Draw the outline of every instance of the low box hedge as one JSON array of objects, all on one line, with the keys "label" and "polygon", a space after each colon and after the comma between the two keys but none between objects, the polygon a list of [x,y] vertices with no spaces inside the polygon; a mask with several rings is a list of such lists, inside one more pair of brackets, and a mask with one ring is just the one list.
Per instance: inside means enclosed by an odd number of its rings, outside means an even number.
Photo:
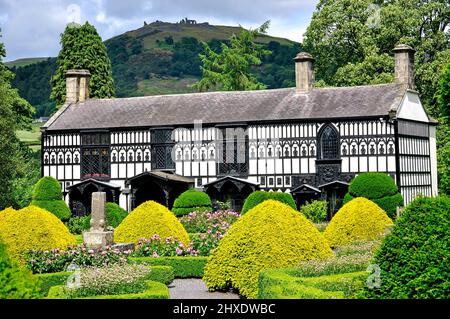
[{"label": "low box hedge", "polygon": [[[169,291],[168,287],[164,284],[160,282],[152,281],[147,281],[147,289],[140,293],[125,294],[109,295],[102,295],[79,298],[80,299],[170,299]],[[47,299],[67,299],[64,291],[64,286],[54,286],[50,288]]]},{"label": "low box hedge", "polygon": [[130,257],[129,260],[130,262],[141,263],[153,266],[169,266],[173,268],[175,278],[202,278],[203,276],[204,268],[206,265],[208,257],[161,257],[157,258],[151,257]]},{"label": "low box hedge", "polygon": [[263,299],[332,299],[357,298],[357,294],[364,287],[364,283],[368,275],[365,271],[360,272],[346,273],[313,277],[297,277],[291,274],[290,269],[274,269],[261,272],[259,277],[258,298]]},{"label": "low box hedge", "polygon": [[166,285],[169,285],[174,279],[174,271],[172,267],[170,266],[151,266],[151,271],[148,277],[148,280],[154,281],[162,283]]},{"label": "low box hedge", "polygon": [[37,274],[33,277],[37,278],[39,289],[41,296],[46,297],[51,287],[56,286],[64,285],[69,277],[72,273],[73,272],[57,272],[59,273]]}]

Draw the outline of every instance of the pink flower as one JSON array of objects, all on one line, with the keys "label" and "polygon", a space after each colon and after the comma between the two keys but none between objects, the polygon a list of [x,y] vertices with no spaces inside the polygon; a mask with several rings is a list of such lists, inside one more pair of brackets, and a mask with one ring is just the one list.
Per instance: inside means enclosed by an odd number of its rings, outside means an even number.
[{"label": "pink flower", "polygon": [[176,252],[178,256],[182,255],[183,251],[184,250],[182,250],[177,247],[176,250]]},{"label": "pink flower", "polygon": [[156,258],[160,257],[159,256],[155,250],[153,253],[153,257]]}]

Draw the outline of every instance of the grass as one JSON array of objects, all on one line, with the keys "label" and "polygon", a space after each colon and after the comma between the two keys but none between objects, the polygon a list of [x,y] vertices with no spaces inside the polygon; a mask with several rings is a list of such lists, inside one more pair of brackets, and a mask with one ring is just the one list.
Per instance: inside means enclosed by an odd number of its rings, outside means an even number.
[{"label": "grass", "polygon": [[9,68],[16,67],[16,68],[20,67],[24,67],[33,64],[38,63],[44,61],[48,59],[47,57],[40,57],[38,58],[28,58],[18,59],[13,61],[7,62],[5,62],[5,65]]},{"label": "grass", "polygon": [[40,128],[42,125],[42,123],[33,123],[31,127],[31,130],[21,130],[16,132],[16,134],[20,141],[24,142],[26,144],[34,151],[40,150],[41,146],[41,142],[40,141],[41,135]]},{"label": "grass", "polygon": [[187,93],[192,93],[197,91],[191,86],[199,79],[192,77],[183,78],[169,77],[155,77],[148,80],[143,80],[138,83],[138,94],[147,96],[150,95],[180,94]]}]

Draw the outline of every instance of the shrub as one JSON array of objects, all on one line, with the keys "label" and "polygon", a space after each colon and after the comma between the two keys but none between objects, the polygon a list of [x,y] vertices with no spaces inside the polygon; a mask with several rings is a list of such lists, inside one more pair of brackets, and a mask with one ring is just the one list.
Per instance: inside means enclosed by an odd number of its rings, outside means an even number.
[{"label": "shrub", "polygon": [[151,271],[148,277],[149,280],[158,282],[163,283],[166,285],[168,285],[173,282],[174,278],[174,271],[172,267],[168,266],[151,266]]},{"label": "shrub", "polygon": [[362,198],[356,198],[342,207],[331,220],[324,232],[324,235],[331,247],[348,244],[354,241],[367,240],[374,240],[385,234],[386,227],[392,224],[392,221],[381,208],[368,199],[360,197]]},{"label": "shrub", "polygon": [[39,274],[33,276],[38,279],[37,280],[39,288],[40,295],[43,297],[46,297],[51,287],[60,285],[64,285],[67,281],[69,277],[74,273],[71,272],[57,272],[59,273]]},{"label": "shrub", "polygon": [[56,179],[52,177],[47,176],[41,178],[35,185],[33,189],[32,198],[34,200],[41,201],[45,201],[62,200],[61,186]]},{"label": "shrub", "polygon": [[30,272],[19,267],[9,256],[4,245],[0,243],[0,299],[27,299],[39,297],[37,281],[32,276]]},{"label": "shrub", "polygon": [[343,203],[345,204],[357,197],[363,197],[372,200],[386,212],[390,218],[395,218],[397,206],[403,206],[403,198],[398,189],[393,179],[388,175],[384,173],[371,172],[369,173],[363,173],[354,178],[350,184],[348,193],[345,195]]},{"label": "shrub", "polygon": [[114,228],[118,227],[121,222],[125,219],[128,214],[125,210],[115,203],[106,203],[105,209],[106,217],[106,221],[107,225],[112,227]]},{"label": "shrub", "polygon": [[174,202],[172,211],[178,216],[182,216],[195,211],[212,211],[212,204],[209,195],[203,192],[193,189],[189,189],[180,195]]},{"label": "shrub", "polygon": [[153,257],[157,258],[161,257],[182,256],[196,256],[197,252],[192,248],[192,243],[187,247],[180,241],[173,239],[175,238],[170,237],[163,239],[160,238],[158,234],[149,239],[141,239],[139,240],[135,250],[130,256],[137,257]]},{"label": "shrub", "polygon": [[265,299],[286,299],[290,298],[301,299],[343,299],[356,298],[359,291],[364,287],[364,283],[367,277],[366,271],[358,272],[337,274],[314,277],[297,277],[289,273],[289,270],[275,269],[276,270],[261,271],[259,279],[258,298]]},{"label": "shrub", "polygon": [[32,200],[31,205],[37,206],[50,212],[63,221],[67,221],[69,220],[71,216],[71,212],[69,208],[66,203],[62,200],[54,200],[50,201],[40,200]]},{"label": "shrub", "polygon": [[75,237],[71,234],[67,228],[57,217],[45,210],[35,206],[30,206],[20,210],[9,210],[6,214],[2,214],[0,221],[0,232],[3,241],[7,247],[10,255],[13,259],[17,259],[24,262],[24,254],[33,249],[40,250],[48,250],[56,248],[66,249],[71,245],[75,244]]},{"label": "shrub", "polygon": [[71,247],[64,251],[57,249],[42,251],[28,251],[26,265],[33,273],[50,273],[66,271],[69,266],[73,264],[82,267],[87,267],[91,266],[96,267],[103,267],[119,263],[125,263],[130,251],[121,251],[117,249],[113,249],[109,246],[98,249],[90,249],[84,245],[81,245],[76,247]]},{"label": "shrub", "polygon": [[81,234],[85,231],[90,229],[90,223],[91,215],[87,215],[85,216],[81,216],[79,217],[77,216],[70,218],[67,224],[70,232],[77,235]]},{"label": "shrub", "polygon": [[114,237],[116,242],[123,242],[121,243],[131,242],[138,243],[140,239],[144,238],[148,239],[155,235],[159,235],[160,238],[172,237],[180,241],[186,246],[188,246],[190,241],[188,234],[182,225],[174,215],[164,206],[153,201],[149,201],[142,204],[132,211],[115,230]]},{"label": "shrub", "polygon": [[302,206],[300,210],[308,219],[315,223],[319,223],[325,221],[327,217],[328,207],[328,203],[325,201],[314,200],[310,203],[306,202],[305,205]]},{"label": "shrub", "polygon": [[62,198],[63,198],[61,187],[58,181],[52,177],[43,177],[36,183],[33,189],[32,200],[31,205],[33,205],[45,209],[53,214],[63,221],[67,221],[71,216],[71,212],[69,208]]},{"label": "shrub", "polygon": [[225,232],[219,231],[210,230],[206,233],[198,233],[190,235],[192,242],[193,249],[197,252],[199,256],[208,256],[211,254],[212,250],[216,248],[223,237]]},{"label": "shrub", "polygon": [[207,262],[207,257],[163,257],[159,258],[145,257],[130,257],[129,260],[131,263],[135,263],[148,265],[155,266],[169,266],[173,268],[174,274],[176,278],[201,278],[204,272],[204,268]]},{"label": "shrub", "polygon": [[233,224],[212,254],[205,269],[204,279],[209,289],[226,289],[232,287],[238,290],[241,295],[250,298],[255,298],[257,293],[258,272],[264,269],[294,266],[303,260],[322,259],[334,256],[326,241],[312,223],[292,208],[275,200],[267,200],[252,209]]},{"label": "shrub", "polygon": [[184,216],[179,219],[185,228],[188,233],[205,233],[209,230],[216,227],[219,225],[226,227],[225,222],[228,226],[232,224],[240,217],[239,213],[229,210],[221,210],[214,212],[193,212],[188,215]]},{"label": "shrub", "polygon": [[436,299],[448,299],[450,295],[450,270],[449,266],[450,246],[450,221],[449,217],[450,207],[450,197],[429,198],[419,197],[410,204],[396,221],[392,231],[383,241],[380,250],[376,253],[374,261],[381,269],[381,287],[373,289],[366,288],[364,295],[370,298],[392,298],[425,299],[429,298]]},{"label": "shrub", "polygon": [[295,201],[291,195],[287,193],[277,192],[255,191],[248,196],[243,206],[241,213],[242,215],[246,213],[253,208],[259,204],[269,199],[276,200],[289,206],[295,210],[297,209]]}]

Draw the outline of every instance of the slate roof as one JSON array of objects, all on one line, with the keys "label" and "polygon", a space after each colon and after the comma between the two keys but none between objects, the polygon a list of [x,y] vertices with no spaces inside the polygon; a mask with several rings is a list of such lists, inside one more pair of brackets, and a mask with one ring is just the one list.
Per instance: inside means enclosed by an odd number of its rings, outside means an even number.
[{"label": "slate roof", "polygon": [[65,106],[48,121],[44,127],[49,131],[71,129],[77,130],[90,129],[163,126],[180,125],[192,125],[195,120],[202,120],[204,124],[208,123],[215,124],[235,122],[252,122],[268,120],[274,121],[361,117],[372,116],[386,116],[391,108],[397,108],[406,89],[399,84],[383,84],[367,86],[336,88],[314,88],[309,94],[297,94],[295,88],[264,90],[258,91],[223,92],[214,92],[112,99],[91,99],[81,103]]}]

